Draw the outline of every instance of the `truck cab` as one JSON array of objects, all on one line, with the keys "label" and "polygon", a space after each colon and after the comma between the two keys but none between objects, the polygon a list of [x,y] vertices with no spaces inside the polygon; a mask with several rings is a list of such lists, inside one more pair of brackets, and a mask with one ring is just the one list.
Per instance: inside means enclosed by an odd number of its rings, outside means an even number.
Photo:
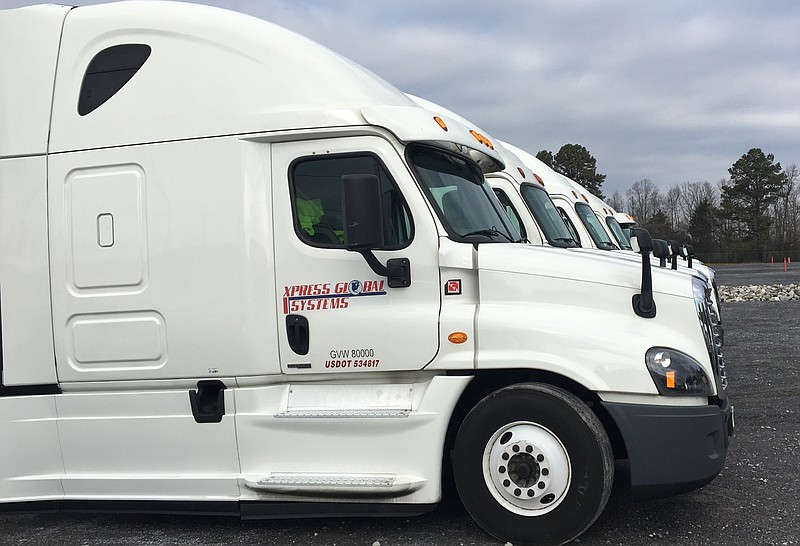
[{"label": "truck cab", "polygon": [[5,82],[0,115],[0,310],[2,321],[0,437],[26,439],[0,447],[0,508],[64,508],[81,501],[101,502],[104,509],[203,510],[245,517],[375,514],[412,515],[432,510],[441,499],[443,465],[451,465],[461,500],[481,527],[501,540],[546,544],[570,541],[589,527],[604,508],[613,482],[614,458],[630,459],[632,491],[642,497],[689,491],[713,480],[724,464],[733,418],[704,288],[686,275],[650,268],[647,232],[637,233],[642,264],[524,243],[485,178],[505,168],[496,140],[470,125],[420,107],[385,81],[316,43],[267,22],[217,8],[180,3],[136,1],[74,8],[50,5],[0,11],[0,51],[0,81]]}]

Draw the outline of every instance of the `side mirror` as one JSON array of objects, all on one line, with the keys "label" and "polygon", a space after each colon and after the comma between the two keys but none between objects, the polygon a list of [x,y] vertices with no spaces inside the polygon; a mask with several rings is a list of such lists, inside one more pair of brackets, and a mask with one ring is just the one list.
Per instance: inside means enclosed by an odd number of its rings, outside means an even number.
[{"label": "side mirror", "polygon": [[642,273],[640,294],[635,294],[632,299],[633,310],[639,316],[643,318],[652,318],[656,316],[656,306],[653,297],[653,293],[652,276],[650,262],[650,253],[653,251],[655,242],[647,230],[639,228],[631,228],[631,241],[633,249],[642,255]]},{"label": "side mirror", "polygon": [[341,176],[342,192],[342,203],[345,247],[349,250],[369,250],[383,246],[383,223],[381,191],[378,177],[374,175],[364,174]]},{"label": "side mirror", "polygon": [[659,267],[666,267],[666,261],[671,255],[669,246],[666,241],[659,239],[653,239],[653,255],[660,260]]},{"label": "side mirror", "polygon": [[631,244],[635,253],[645,253],[653,252],[654,248],[653,245],[654,241],[647,230],[639,228],[630,229]]},{"label": "side mirror", "polygon": [[695,253],[693,246],[688,244],[684,244],[683,249],[683,254],[687,261],[687,266],[692,269],[692,260]]},{"label": "side mirror", "polygon": [[671,269],[677,270],[678,262],[678,256],[681,254],[682,250],[681,246],[674,240],[669,240],[668,243],[670,247],[671,251]]},{"label": "side mirror", "polygon": [[371,251],[384,246],[382,200],[380,182],[377,176],[368,174],[353,174],[341,176],[341,194],[343,217],[345,246],[347,250],[360,253],[372,270],[378,275],[386,277],[389,288],[407,287],[411,285],[411,268],[409,258],[391,258],[384,266]]}]

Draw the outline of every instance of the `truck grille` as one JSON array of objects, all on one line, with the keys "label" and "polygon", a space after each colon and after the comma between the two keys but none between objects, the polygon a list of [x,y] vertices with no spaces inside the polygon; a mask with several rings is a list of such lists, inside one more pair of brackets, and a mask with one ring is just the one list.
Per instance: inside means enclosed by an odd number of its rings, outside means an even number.
[{"label": "truck grille", "polygon": [[710,296],[710,291],[707,290],[705,304],[698,304],[697,308],[699,317],[711,363],[714,371],[718,389],[718,396],[723,399],[727,397],[728,382],[725,363],[722,350],[723,343],[722,336],[722,329],[720,320],[713,308]]}]

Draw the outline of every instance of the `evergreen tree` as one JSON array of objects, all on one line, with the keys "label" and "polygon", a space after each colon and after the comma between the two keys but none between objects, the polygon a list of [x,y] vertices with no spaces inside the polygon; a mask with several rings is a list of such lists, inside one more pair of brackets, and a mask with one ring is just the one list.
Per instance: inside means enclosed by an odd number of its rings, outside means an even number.
[{"label": "evergreen tree", "polygon": [[702,253],[706,255],[716,250],[714,238],[716,227],[715,210],[709,199],[703,199],[697,205],[692,212],[689,222],[689,233],[693,245],[697,253]]},{"label": "evergreen tree", "polygon": [[553,153],[547,150],[541,150],[536,154],[536,158],[543,162],[550,168],[554,168],[554,158]]},{"label": "evergreen tree", "polygon": [[553,157],[554,163],[554,170],[570,178],[583,186],[593,194],[601,199],[605,199],[601,187],[607,175],[597,173],[596,168],[596,160],[584,146],[577,144],[565,144],[560,149]]},{"label": "evergreen tree", "polygon": [[778,199],[788,180],[781,170],[781,163],[775,163],[773,154],[766,154],[759,148],[752,148],[728,169],[731,177],[722,187],[721,204],[721,214],[740,228],[740,232],[753,250],[764,250],[769,234],[771,219],[767,214],[768,208]]}]

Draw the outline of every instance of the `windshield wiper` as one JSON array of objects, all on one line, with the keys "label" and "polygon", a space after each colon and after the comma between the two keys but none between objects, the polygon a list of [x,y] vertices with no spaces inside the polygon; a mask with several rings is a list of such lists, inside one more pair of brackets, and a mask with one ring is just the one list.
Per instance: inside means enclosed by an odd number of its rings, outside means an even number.
[{"label": "windshield wiper", "polygon": [[576,240],[570,237],[559,237],[552,239],[555,241],[563,242],[568,243],[572,243],[577,244]]},{"label": "windshield wiper", "polygon": [[498,236],[501,236],[510,242],[515,242],[508,235],[504,233],[499,231],[494,225],[491,229],[483,229],[472,231],[460,236],[463,238],[475,235],[479,235],[483,236],[488,237],[492,239]]},{"label": "windshield wiper", "polygon": [[602,249],[609,250],[620,250],[617,246],[612,243],[604,241],[602,241],[598,243],[598,247]]}]

